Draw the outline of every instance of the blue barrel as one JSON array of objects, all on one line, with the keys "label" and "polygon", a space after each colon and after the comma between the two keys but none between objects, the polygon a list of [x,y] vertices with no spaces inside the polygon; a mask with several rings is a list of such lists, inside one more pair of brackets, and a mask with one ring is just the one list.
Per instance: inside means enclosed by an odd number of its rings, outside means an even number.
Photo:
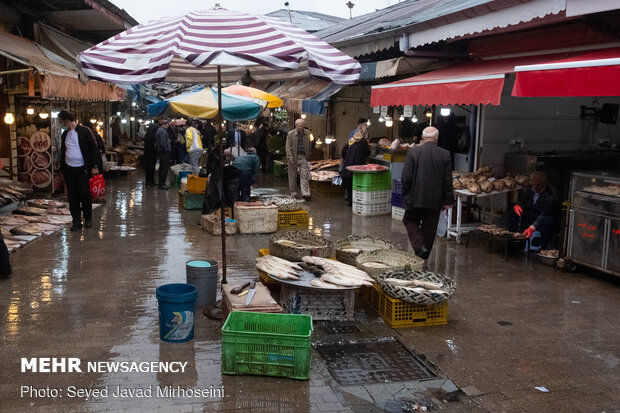
[{"label": "blue barrel", "polygon": [[193,285],[180,283],[162,285],[156,289],[156,296],[158,300],[160,333],[160,339],[164,341],[178,343],[192,340],[194,336],[194,307],[198,292],[197,288]]}]

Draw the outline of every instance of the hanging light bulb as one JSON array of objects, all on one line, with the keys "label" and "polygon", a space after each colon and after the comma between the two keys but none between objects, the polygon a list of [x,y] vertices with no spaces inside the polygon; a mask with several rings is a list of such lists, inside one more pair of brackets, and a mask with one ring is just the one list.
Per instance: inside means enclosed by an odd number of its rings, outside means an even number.
[{"label": "hanging light bulb", "polygon": [[52,111],[51,113],[51,117],[55,119],[59,117],[58,116],[59,112],[57,111]]},{"label": "hanging light bulb", "polygon": [[43,119],[47,119],[49,117],[49,113],[45,112],[40,112],[39,115],[40,118]]},{"label": "hanging light bulb", "polygon": [[123,118],[122,120],[121,118],[121,123],[126,124],[127,123],[127,119]]},{"label": "hanging light bulb", "polygon": [[314,139],[314,135],[311,133],[309,137],[310,141],[313,141]]},{"label": "hanging light bulb", "polygon": [[103,125],[103,121],[98,121],[97,124],[98,126],[102,126]]},{"label": "hanging light bulb", "polygon": [[367,124],[368,128],[371,124],[371,122],[369,119],[366,124]]},{"label": "hanging light bulb", "polygon": [[384,120],[383,116],[380,116],[378,120],[380,123],[384,122],[385,118]]},{"label": "hanging light bulb", "polygon": [[304,113],[301,114],[301,119],[306,119],[306,114]]},{"label": "hanging light bulb", "polygon": [[121,112],[116,112],[116,115],[119,116],[121,115]]},{"label": "hanging light bulb", "polygon": [[254,126],[255,125],[250,125],[249,128],[251,130],[253,130]]},{"label": "hanging light bulb", "polygon": [[405,119],[404,115],[401,114],[399,118],[399,122],[400,120],[401,122],[405,120]]},{"label": "hanging light bulb", "polygon": [[141,123],[143,122],[143,119],[138,119],[138,122]]},{"label": "hanging light bulb", "polygon": [[90,123],[94,124],[98,122],[97,121],[95,118],[91,118],[90,121]]},{"label": "hanging light bulb", "polygon": [[31,116],[33,115],[35,111],[33,110],[35,109],[29,106],[26,110],[27,115]]},{"label": "hanging light bulb", "polygon": [[131,122],[135,121],[135,117],[133,116],[131,116],[130,119],[130,121],[133,121]]},{"label": "hanging light bulb", "polygon": [[413,123],[417,123],[418,121],[418,119],[415,113],[411,119],[411,120]]},{"label": "hanging light bulb", "polygon": [[425,116],[428,118],[431,118],[432,117],[432,113],[431,109],[427,109],[425,112]]},{"label": "hanging light bulb", "polygon": [[325,138],[325,143],[329,145],[330,144],[332,143],[332,139],[328,137]]},{"label": "hanging light bulb", "polygon": [[132,102],[132,106],[135,107],[137,105],[136,102]]},{"label": "hanging light bulb", "polygon": [[441,108],[440,111],[441,116],[449,116],[451,112],[451,109],[449,108]]},{"label": "hanging light bulb", "polygon": [[316,143],[317,146],[319,146],[323,143],[320,138],[320,136]]},{"label": "hanging light bulb", "polygon": [[15,119],[12,113],[8,112],[5,115],[4,120],[5,124],[9,125],[14,123]]},{"label": "hanging light bulb", "polygon": [[386,127],[392,127],[393,125],[393,121],[391,117],[386,117],[385,122]]}]

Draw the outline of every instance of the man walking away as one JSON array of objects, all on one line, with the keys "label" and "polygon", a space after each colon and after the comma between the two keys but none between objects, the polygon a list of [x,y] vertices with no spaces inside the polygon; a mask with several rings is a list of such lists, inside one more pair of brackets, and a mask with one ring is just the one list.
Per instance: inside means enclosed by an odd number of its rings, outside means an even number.
[{"label": "man walking away", "polygon": [[166,181],[169,169],[169,156],[171,148],[167,128],[168,130],[169,124],[167,120],[162,120],[160,123],[160,128],[156,132],[156,141],[155,141],[159,163],[159,181],[158,188],[165,190],[169,188],[166,184]]},{"label": "man walking away", "polygon": [[89,179],[100,172],[97,167],[98,149],[89,129],[76,123],[73,115],[66,110],[62,110],[58,115],[66,129],[61,136],[61,168],[67,189],[68,199],[73,222],[71,231],[79,231],[82,227],[82,214],[84,219],[84,225],[87,229],[92,227],[92,202],[89,185]]},{"label": "man walking away", "polygon": [[185,134],[186,148],[189,155],[189,162],[192,167],[193,174],[198,175],[200,171],[200,167],[199,162],[201,157],[203,153],[203,148],[202,139],[199,132],[195,127],[196,125],[194,121],[189,120],[186,124],[187,129]]},{"label": "man walking away", "polygon": [[156,132],[159,128],[158,123],[150,123],[147,128],[144,138],[144,158],[145,180],[146,187],[154,187],[155,185],[154,179],[155,167],[157,160],[157,152],[155,142],[156,136],[155,138]]},{"label": "man walking away", "polygon": [[405,201],[406,210],[403,218],[403,222],[407,230],[409,240],[417,256],[425,260],[430,256],[438,224],[440,212],[444,209],[448,209],[453,204],[453,194],[451,162],[450,152],[437,146],[437,140],[440,132],[434,127],[428,127],[423,130],[420,144],[408,150],[402,174],[402,194]]},{"label": "man walking away", "polygon": [[299,170],[301,194],[306,201],[311,199],[309,186],[310,170],[308,159],[310,152],[310,146],[309,131],[304,128],[304,119],[297,119],[295,122],[295,129],[289,131],[286,141],[286,153],[288,165],[288,175],[290,194],[294,197],[298,197],[297,188],[297,170]]}]

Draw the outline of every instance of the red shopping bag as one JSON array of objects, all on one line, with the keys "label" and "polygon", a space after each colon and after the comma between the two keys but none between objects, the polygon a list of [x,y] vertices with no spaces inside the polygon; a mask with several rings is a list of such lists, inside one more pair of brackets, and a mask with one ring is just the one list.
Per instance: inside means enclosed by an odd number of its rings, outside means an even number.
[{"label": "red shopping bag", "polygon": [[100,174],[92,177],[89,181],[89,186],[92,199],[94,201],[101,197],[105,196],[105,184],[104,179],[102,174]]}]

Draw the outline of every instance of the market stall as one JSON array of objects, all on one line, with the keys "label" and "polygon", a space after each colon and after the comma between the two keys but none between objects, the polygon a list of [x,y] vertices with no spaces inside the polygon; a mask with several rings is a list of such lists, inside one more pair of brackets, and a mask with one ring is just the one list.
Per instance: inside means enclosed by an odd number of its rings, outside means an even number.
[{"label": "market stall", "polygon": [[570,188],[570,207],[568,215],[568,227],[564,234],[566,247],[563,256],[570,261],[618,276],[620,276],[620,176],[595,173],[588,173],[574,172],[571,177]]}]

